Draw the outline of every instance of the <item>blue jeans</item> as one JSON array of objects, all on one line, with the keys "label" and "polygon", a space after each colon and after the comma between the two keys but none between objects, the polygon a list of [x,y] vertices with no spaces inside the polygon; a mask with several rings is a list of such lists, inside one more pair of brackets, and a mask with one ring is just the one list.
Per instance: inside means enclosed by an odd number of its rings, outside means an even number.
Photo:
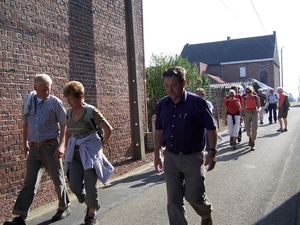
[{"label": "blue jeans", "polygon": [[62,210],[66,210],[69,206],[70,201],[68,195],[65,180],[63,168],[61,159],[55,160],[54,156],[54,152],[59,142],[55,141],[53,146],[45,145],[40,147],[30,146],[29,156],[28,156],[26,165],[27,169],[26,177],[24,182],[24,186],[20,192],[17,199],[13,210],[13,214],[25,216],[28,217],[28,212],[38,188],[42,176],[45,168],[47,170],[54,184],[58,197],[59,202],[58,207]]}]

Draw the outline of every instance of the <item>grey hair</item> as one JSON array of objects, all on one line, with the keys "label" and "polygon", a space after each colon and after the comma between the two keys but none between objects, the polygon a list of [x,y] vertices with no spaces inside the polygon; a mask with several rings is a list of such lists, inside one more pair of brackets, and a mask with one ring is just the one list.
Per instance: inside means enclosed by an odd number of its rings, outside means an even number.
[{"label": "grey hair", "polygon": [[228,95],[231,96],[235,96],[236,94],[234,90],[232,88],[230,91],[229,89]]},{"label": "grey hair", "polygon": [[49,75],[45,74],[37,74],[34,79],[34,85],[38,86],[39,84],[52,85],[52,80]]},{"label": "grey hair", "polygon": [[278,92],[283,93],[283,88],[282,87],[278,87],[277,90]]},{"label": "grey hair", "polygon": [[263,89],[261,88],[259,88],[258,91],[263,91]]}]

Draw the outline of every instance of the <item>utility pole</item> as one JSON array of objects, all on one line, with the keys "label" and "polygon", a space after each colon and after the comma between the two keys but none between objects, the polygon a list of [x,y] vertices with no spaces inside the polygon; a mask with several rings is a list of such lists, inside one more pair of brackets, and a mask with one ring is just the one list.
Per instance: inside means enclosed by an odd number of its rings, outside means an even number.
[{"label": "utility pole", "polygon": [[134,0],[125,0],[125,8],[126,30],[127,52],[128,77],[129,87],[130,113],[131,133],[131,138],[133,154],[134,159],[145,159],[145,147],[143,125],[143,121],[142,106],[143,104],[141,100],[140,79],[139,74],[142,72],[137,70],[137,62],[136,41],[135,29],[136,29],[135,21],[134,4]]},{"label": "utility pole", "polygon": [[281,48],[281,87],[283,87],[283,49],[285,46]]}]

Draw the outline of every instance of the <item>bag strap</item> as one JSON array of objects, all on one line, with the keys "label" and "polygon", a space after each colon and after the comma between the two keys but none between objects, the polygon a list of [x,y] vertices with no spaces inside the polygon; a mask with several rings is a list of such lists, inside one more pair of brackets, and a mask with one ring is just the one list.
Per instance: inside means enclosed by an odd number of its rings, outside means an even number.
[{"label": "bag strap", "polygon": [[87,106],[86,110],[87,110],[86,112],[88,119],[89,122],[96,132],[98,129],[93,118],[92,111],[93,113],[93,110],[95,107],[86,103],[85,103]]},{"label": "bag strap", "polygon": [[87,106],[86,110],[87,110],[86,112],[89,122],[94,129],[97,133],[101,140],[103,141],[104,132],[102,128],[97,126],[93,118],[93,117],[92,113],[94,108],[96,108],[92,105],[88,105],[90,104],[85,103]]},{"label": "bag strap", "polygon": [[[94,129],[96,131],[98,130],[92,115],[93,110],[95,107],[89,104],[85,103],[87,105],[86,110],[87,117],[90,124]],[[71,116],[72,107],[70,107],[67,111],[67,118],[68,120]]]}]

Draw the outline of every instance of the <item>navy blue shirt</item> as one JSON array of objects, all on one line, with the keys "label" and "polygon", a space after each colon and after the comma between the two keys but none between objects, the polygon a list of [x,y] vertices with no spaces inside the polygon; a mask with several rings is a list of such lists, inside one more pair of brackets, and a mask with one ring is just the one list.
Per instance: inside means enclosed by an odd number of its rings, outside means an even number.
[{"label": "navy blue shirt", "polygon": [[190,152],[204,149],[205,144],[204,127],[208,130],[215,130],[217,126],[214,118],[205,100],[197,95],[190,92],[185,91],[181,99],[176,105],[169,96],[163,98],[156,104],[156,113],[155,130],[163,130],[163,136],[162,145],[166,147],[168,150],[176,153],[181,152]]}]

